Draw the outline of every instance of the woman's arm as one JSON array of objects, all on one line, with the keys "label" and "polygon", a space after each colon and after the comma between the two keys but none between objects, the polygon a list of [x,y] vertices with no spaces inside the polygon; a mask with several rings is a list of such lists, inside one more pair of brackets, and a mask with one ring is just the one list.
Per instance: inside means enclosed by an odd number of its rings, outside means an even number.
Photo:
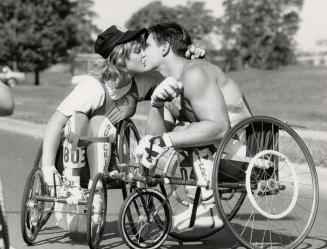
[{"label": "woman's arm", "polygon": [[45,167],[52,165],[55,165],[55,161],[60,142],[61,138],[62,130],[66,124],[68,120],[68,117],[64,116],[61,112],[57,111],[56,111],[49,120],[46,126],[45,132],[43,140],[42,166]]}]

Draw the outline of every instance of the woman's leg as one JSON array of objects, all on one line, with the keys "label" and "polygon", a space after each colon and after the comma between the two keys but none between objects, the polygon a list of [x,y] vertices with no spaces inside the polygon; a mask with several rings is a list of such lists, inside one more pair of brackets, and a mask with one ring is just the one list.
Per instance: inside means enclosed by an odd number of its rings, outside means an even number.
[{"label": "woman's leg", "polygon": [[99,137],[109,137],[110,142],[102,143],[102,142],[90,144],[87,148],[87,154],[90,171],[90,177],[89,188],[91,187],[91,183],[97,173],[104,172],[104,168],[109,166],[110,159],[111,153],[111,143],[115,141],[116,133],[116,129],[111,123],[107,117],[103,116],[93,116],[90,121],[87,133],[88,136]]}]

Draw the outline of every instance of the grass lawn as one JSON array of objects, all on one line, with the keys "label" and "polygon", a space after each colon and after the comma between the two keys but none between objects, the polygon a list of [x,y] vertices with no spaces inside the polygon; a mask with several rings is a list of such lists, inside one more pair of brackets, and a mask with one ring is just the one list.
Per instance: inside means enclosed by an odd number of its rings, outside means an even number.
[{"label": "grass lawn", "polygon": [[[255,115],[269,115],[288,122],[292,124],[304,125],[309,129],[327,131],[327,67],[311,67],[289,66],[273,71],[264,71],[252,69],[229,73],[230,77],[236,81],[242,88]],[[71,76],[68,71],[64,72],[49,72],[41,74],[41,86],[36,87],[32,85],[32,76],[29,75],[27,84],[16,87],[12,91],[15,98],[16,108],[12,118],[24,120],[42,124],[46,123],[60,101],[74,88],[70,83]],[[306,140],[307,145],[313,156],[317,165],[323,165],[327,160],[327,143],[320,141]],[[149,106],[147,102],[139,104],[137,113],[146,115]],[[142,127],[140,132],[143,133]]]},{"label": "grass lawn", "polygon": [[270,71],[250,70],[234,72],[229,75],[237,82],[238,82],[242,88],[255,115],[267,115],[275,117],[279,119],[287,121],[292,124],[304,125],[309,129],[327,130],[327,67],[297,67],[285,67],[275,71]]},{"label": "grass lawn", "polygon": [[[303,125],[310,129],[327,130],[327,68],[317,67],[298,67],[292,66],[273,71],[264,71],[251,69],[247,70],[229,73],[230,77],[234,79],[242,88],[255,115],[268,115],[296,124]],[[45,123],[55,108],[66,95],[71,91],[73,86],[69,83],[71,77],[68,72],[50,72],[41,74],[41,86],[36,87],[32,85],[32,80],[30,75],[28,78],[28,85],[19,86],[13,89],[13,93],[16,101],[16,108],[13,118],[40,123]],[[148,109],[147,104],[142,103],[138,109],[139,113],[146,114]]]}]

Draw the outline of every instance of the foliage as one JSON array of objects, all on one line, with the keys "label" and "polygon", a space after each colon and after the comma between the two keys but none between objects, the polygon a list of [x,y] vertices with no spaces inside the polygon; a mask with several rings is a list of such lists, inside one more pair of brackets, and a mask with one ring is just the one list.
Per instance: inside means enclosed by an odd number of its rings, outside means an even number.
[{"label": "foliage", "polygon": [[0,5],[0,63],[5,63],[10,65],[23,71],[34,71],[36,74],[36,84],[38,84],[38,72],[57,62],[64,61],[69,57],[69,53],[74,47],[77,51],[86,50],[92,42],[91,35],[95,27],[90,20],[95,14],[88,9],[93,4],[92,0],[84,0],[76,2],[65,0],[49,0],[45,1],[41,0],[1,0]]},{"label": "foliage", "polygon": [[213,32],[217,32],[218,27],[219,23],[218,19],[213,16],[211,10],[205,9],[205,2],[187,2],[187,6],[179,5],[175,7],[169,7],[164,5],[159,1],[150,3],[133,14],[130,19],[126,23],[126,27],[129,29],[136,29],[146,27],[161,22],[177,22],[185,27],[190,33],[191,37],[195,39],[198,44],[202,44],[206,43],[206,46],[212,46],[209,41],[204,38],[208,35]]},{"label": "foliage", "polygon": [[224,39],[223,48],[228,51],[231,56],[227,58],[231,64],[233,60],[238,59],[243,64],[258,68],[267,69],[271,69],[276,68],[280,65],[286,65],[293,61],[293,38],[299,27],[299,12],[303,4],[303,0],[224,0],[223,4],[225,9],[225,13],[222,22],[222,32]]}]

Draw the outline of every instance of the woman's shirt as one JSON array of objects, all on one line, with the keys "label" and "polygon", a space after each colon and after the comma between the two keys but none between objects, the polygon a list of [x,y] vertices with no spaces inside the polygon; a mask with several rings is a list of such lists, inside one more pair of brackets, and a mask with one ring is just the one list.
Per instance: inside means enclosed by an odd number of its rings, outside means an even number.
[{"label": "woman's shirt", "polygon": [[108,92],[107,86],[91,75],[85,75],[70,94],[63,100],[56,110],[69,117],[76,112],[81,112],[86,114],[90,118],[96,115],[105,115],[114,124],[126,118],[133,116],[136,111],[137,102],[145,100],[149,100],[154,89],[161,79],[159,76],[143,77],[137,77],[137,83],[134,77],[132,79],[130,91],[119,99],[115,100],[111,98]]}]

